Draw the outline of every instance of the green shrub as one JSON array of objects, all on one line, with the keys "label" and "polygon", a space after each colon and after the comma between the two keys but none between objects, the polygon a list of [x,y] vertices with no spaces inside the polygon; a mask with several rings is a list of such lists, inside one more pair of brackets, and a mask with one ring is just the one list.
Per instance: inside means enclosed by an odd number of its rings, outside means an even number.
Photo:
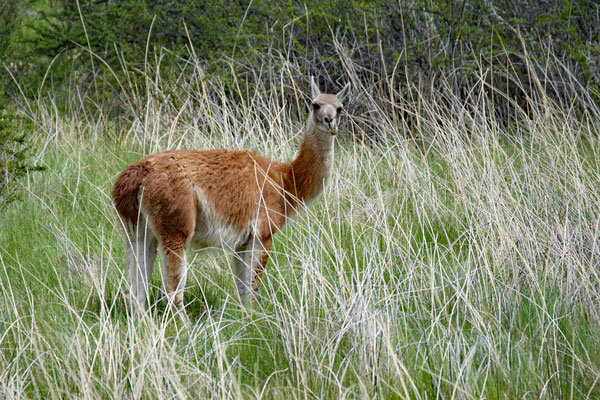
[{"label": "green shrub", "polygon": [[21,117],[5,109],[0,108],[0,212],[4,210],[10,203],[17,199],[20,192],[19,180],[30,171],[38,171],[43,168],[34,164],[31,160],[32,147],[27,142],[27,133],[29,124]]},{"label": "green shrub", "polygon": [[[29,17],[23,17],[26,34],[13,36],[12,57],[28,61],[16,64],[24,85],[35,91],[52,60],[51,75],[54,85],[77,76],[77,84],[90,88],[102,99],[123,93],[123,87],[138,98],[148,95],[146,74],[160,69],[160,78],[176,85],[191,75],[190,59],[197,56],[204,73],[223,82],[233,100],[246,101],[259,85],[276,91],[295,86],[309,75],[316,75],[326,91],[336,89],[351,78],[386,98],[381,107],[409,109],[423,96],[433,97],[439,105],[447,104],[451,97],[459,95],[467,105],[481,100],[481,90],[474,94],[473,87],[483,85],[495,108],[510,117],[514,104],[527,112],[541,90],[567,110],[578,102],[598,98],[600,69],[600,5],[593,0],[555,1],[529,0],[517,3],[498,0],[393,1],[389,0],[329,2],[311,0],[296,2],[289,0],[211,1],[126,0],[122,1],[72,0],[47,0],[30,4]],[[481,82],[482,70],[487,80]]]}]

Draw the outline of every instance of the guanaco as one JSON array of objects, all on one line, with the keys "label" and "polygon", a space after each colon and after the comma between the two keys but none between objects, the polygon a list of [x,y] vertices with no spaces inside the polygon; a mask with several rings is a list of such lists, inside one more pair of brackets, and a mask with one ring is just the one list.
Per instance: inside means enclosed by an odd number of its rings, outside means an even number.
[{"label": "guanaco", "polygon": [[186,248],[220,247],[234,250],[234,272],[238,294],[243,302],[251,301],[257,294],[272,245],[272,238],[301,207],[311,202],[320,195],[329,179],[333,162],[334,138],[338,130],[338,121],[343,110],[342,101],[349,90],[349,83],[337,94],[322,94],[311,76],[311,108],[298,155],[292,162],[278,162],[249,151],[233,150],[184,150],[160,152],[148,156],[129,166],[118,176],[113,189],[113,202],[125,228],[128,259],[128,288],[132,302],[143,310],[146,305],[146,292],[159,246],[164,260],[163,283],[167,304],[186,319],[183,296],[187,273]]}]

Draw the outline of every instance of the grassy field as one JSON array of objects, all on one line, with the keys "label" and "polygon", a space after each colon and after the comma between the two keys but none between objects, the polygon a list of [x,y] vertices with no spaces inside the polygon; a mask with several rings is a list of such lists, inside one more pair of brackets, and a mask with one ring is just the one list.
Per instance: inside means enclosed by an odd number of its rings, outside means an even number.
[{"label": "grassy field", "polygon": [[[258,93],[242,105],[232,105],[220,88],[200,85],[172,101],[154,99],[138,106],[143,111],[124,128],[74,93],[65,110],[44,99],[24,109],[34,120],[37,161],[47,169],[23,180],[23,200],[12,204],[0,219],[0,398],[377,398],[453,399],[560,398],[600,398],[600,275],[600,152],[597,114],[565,113],[544,100],[513,124],[500,123],[486,104],[469,110],[458,102],[445,110],[427,103],[412,130],[418,141],[403,139],[406,127],[385,116],[374,128],[385,140],[369,146],[341,135],[336,144],[335,166],[329,186],[322,198],[277,236],[258,301],[251,306],[242,306],[236,296],[229,257],[220,250],[193,255],[185,299],[192,326],[185,326],[168,316],[161,300],[159,268],[155,268],[150,296],[155,304],[144,317],[132,319],[124,302],[125,275],[124,248],[119,224],[110,200],[112,181],[127,164],[153,151],[181,148],[246,148],[280,160],[294,158],[302,124],[292,121],[286,102],[275,94]],[[364,88],[354,88],[354,95],[377,105]],[[358,116],[348,115],[345,127],[359,126]]]}]

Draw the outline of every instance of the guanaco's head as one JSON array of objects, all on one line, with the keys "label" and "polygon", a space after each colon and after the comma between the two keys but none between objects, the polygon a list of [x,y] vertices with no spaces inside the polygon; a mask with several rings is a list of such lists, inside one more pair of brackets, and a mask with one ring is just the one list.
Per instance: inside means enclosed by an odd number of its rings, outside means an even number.
[{"label": "guanaco's head", "polygon": [[311,87],[312,105],[311,103],[313,121],[317,130],[331,134],[333,137],[337,132],[339,118],[343,110],[342,100],[348,92],[350,87],[349,83],[345,85],[343,89],[334,95],[330,94],[322,94],[311,75],[310,81]]}]

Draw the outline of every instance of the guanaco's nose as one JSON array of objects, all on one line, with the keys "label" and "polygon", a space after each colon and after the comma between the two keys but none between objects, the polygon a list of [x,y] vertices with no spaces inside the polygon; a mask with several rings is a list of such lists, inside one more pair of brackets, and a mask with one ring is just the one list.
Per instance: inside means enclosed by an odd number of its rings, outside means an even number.
[{"label": "guanaco's nose", "polygon": [[325,117],[324,119],[326,123],[330,123],[332,119],[328,117]]}]

